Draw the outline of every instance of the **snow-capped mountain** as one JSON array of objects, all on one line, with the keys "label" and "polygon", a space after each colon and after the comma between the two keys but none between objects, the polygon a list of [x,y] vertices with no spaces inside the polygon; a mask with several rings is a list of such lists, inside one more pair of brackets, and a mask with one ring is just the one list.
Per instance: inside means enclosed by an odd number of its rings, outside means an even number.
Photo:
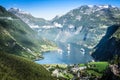
[{"label": "snow-capped mountain", "polygon": [[[36,18],[35,18],[29,14],[27,14],[27,16],[22,15],[18,13],[14,13],[15,14],[19,17],[29,25],[31,26],[30,23],[34,24],[34,25],[38,25],[37,27],[35,28],[33,28],[41,34],[39,35],[53,41],[58,41],[62,42],[73,43],[81,45],[87,48],[92,49],[98,44],[101,39],[105,34],[108,27],[112,25],[116,24],[116,18],[120,18],[120,9],[117,7],[109,5],[84,5],[70,11],[64,15],[59,17],[57,16],[50,21],[42,20],[40,20],[36,21]],[[14,12],[14,11],[10,9],[9,11],[13,13]],[[38,23],[39,22],[40,24],[39,26]]]},{"label": "snow-capped mountain", "polygon": [[75,35],[66,41],[72,40],[70,41],[76,43],[77,43],[90,48],[93,48],[105,34],[108,27],[112,25],[116,24],[115,19],[120,17],[120,9],[114,6],[108,5],[98,5],[100,6],[94,5],[84,5],[80,7],[72,10],[64,15],[60,17],[53,20],[52,23],[56,23],[62,26],[62,30],[66,30],[67,31],[73,35],[73,34]]},{"label": "snow-capped mountain", "polygon": [[25,11],[20,10],[22,9],[15,8],[11,8],[7,11],[11,12],[17,16],[30,26],[32,28],[40,28],[38,27],[44,26],[44,25],[49,23],[49,21],[45,21],[47,20],[41,18],[37,18],[33,16],[29,13]]},{"label": "snow-capped mountain", "polygon": [[19,14],[23,14],[32,15],[28,12],[20,10],[22,9],[16,8],[11,8],[7,11],[12,11],[14,14],[19,13]]}]

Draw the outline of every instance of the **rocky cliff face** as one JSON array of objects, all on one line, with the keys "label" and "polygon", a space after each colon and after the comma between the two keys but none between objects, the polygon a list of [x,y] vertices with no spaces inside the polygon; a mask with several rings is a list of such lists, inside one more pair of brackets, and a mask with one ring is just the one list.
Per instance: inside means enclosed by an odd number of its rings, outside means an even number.
[{"label": "rocky cliff face", "polygon": [[[80,45],[89,49],[93,49],[99,42],[106,33],[108,27],[117,23],[113,20],[116,20],[113,18],[117,18],[120,17],[120,9],[117,7],[116,7],[109,5],[99,5],[101,6],[93,5],[84,5],[70,11],[64,15],[60,17],[56,17],[52,20],[47,22],[47,24],[41,25],[33,29],[37,31],[41,37],[44,37],[50,40],[65,43],[74,43]],[[15,11],[10,9],[9,11],[17,15],[19,17],[24,21],[27,22],[24,19],[26,16],[24,18],[22,17],[24,14],[21,15],[20,12],[21,11],[16,11],[16,14]],[[32,21],[31,20],[29,16],[27,17],[28,21]],[[35,21],[31,22],[33,23],[33,24],[37,22]],[[43,21],[42,23],[44,23]]]},{"label": "rocky cliff face", "polygon": [[[114,64],[115,65],[110,65],[103,75],[103,77],[99,80],[120,80],[120,67],[119,69],[118,65]],[[120,65],[119,64],[119,66],[120,66]]]},{"label": "rocky cliff face", "polygon": [[[102,37],[106,34],[107,29],[109,26],[116,24],[116,22],[114,22],[113,17],[115,17],[115,18],[117,17],[120,16],[120,9],[116,7],[114,7],[110,5],[101,5],[101,6],[96,6],[96,5],[90,6],[90,5],[84,5],[76,9],[74,9],[64,15],[60,17],[55,18],[51,22],[52,23],[52,27],[48,27],[47,26],[43,28],[37,28],[37,31],[41,34],[43,33],[45,33],[45,34],[43,34],[43,37],[45,35],[45,36],[52,36],[50,38],[52,37],[52,39],[55,39],[55,41],[67,42],[66,41],[71,43],[75,43],[78,44],[88,48],[90,49],[94,48],[96,46],[96,44],[98,44]],[[47,27],[47,29],[45,29]],[[47,37],[49,39],[49,37]]]},{"label": "rocky cliff face", "polygon": [[95,48],[95,52],[93,52],[92,56],[97,60],[111,60],[114,56],[114,55],[118,54],[116,55],[120,56],[120,25],[114,25],[110,27],[107,29],[106,35],[102,38],[100,42]]}]

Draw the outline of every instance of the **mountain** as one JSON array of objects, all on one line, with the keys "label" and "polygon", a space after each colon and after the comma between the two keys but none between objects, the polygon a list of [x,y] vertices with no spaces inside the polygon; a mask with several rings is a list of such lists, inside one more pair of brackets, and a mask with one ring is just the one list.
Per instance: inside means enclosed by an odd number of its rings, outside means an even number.
[{"label": "mountain", "polygon": [[[85,48],[91,50],[97,45],[102,38],[104,35],[105,37],[106,32],[108,28],[109,27],[118,23],[116,23],[116,17],[117,19],[120,15],[120,8],[114,6],[108,5],[83,5],[78,8],[74,9],[70,11],[64,15],[59,17],[57,16],[50,21],[49,20],[49,24],[46,24],[43,26],[35,28],[33,29],[36,30],[42,38],[43,37],[44,37],[52,41],[55,41],[57,44],[58,42],[62,44],[67,43],[73,43],[79,45],[80,45]],[[90,55],[92,52],[93,51],[90,51]],[[20,15],[19,17],[21,17]]]},{"label": "mountain", "polygon": [[[60,17],[56,17],[52,20],[50,21],[52,25],[50,25],[51,27],[46,26],[39,28],[34,29],[37,31],[38,31],[39,35],[43,37],[45,37],[50,40],[57,41],[55,42],[69,43],[73,43],[78,44],[91,50],[95,47],[106,33],[108,27],[110,27],[112,25],[116,24],[116,21],[113,19],[120,16],[120,9],[117,7],[116,7],[109,5],[99,5],[101,6],[95,5],[84,5],[70,11],[64,15]],[[51,37],[48,37],[49,36]]]},{"label": "mountain", "polygon": [[37,33],[34,31],[25,23],[19,18],[13,14],[7,11],[4,7],[0,6],[0,79],[3,80],[56,80],[56,79],[52,77],[50,72],[49,72],[41,65],[37,64],[30,60],[28,59],[35,59],[41,57],[40,53],[46,51],[50,50],[50,48],[53,48],[53,44],[49,41],[45,39],[43,39],[37,36]]},{"label": "mountain", "polygon": [[120,56],[120,25],[114,25],[108,28],[105,36],[101,39],[99,43],[95,48],[95,50],[92,54],[93,57],[97,60],[104,60],[102,61],[107,60],[112,60],[115,55],[116,55]]},{"label": "mountain", "polygon": [[26,23],[32,28],[38,28],[47,24],[49,24],[49,21],[46,20],[42,18],[38,18],[34,17],[29,13],[21,10],[22,9],[14,8],[10,8],[8,11],[16,15],[17,16]]},{"label": "mountain", "polygon": [[52,22],[54,24],[60,24],[58,25],[63,27],[62,28],[63,32],[64,30],[68,32],[70,34],[74,35],[74,37],[67,39],[69,40],[73,40],[70,42],[77,42],[78,44],[82,44],[84,46],[92,48],[95,47],[95,46],[101,39],[105,34],[108,27],[116,23],[110,18],[114,17],[118,17],[120,14],[120,9],[116,7],[109,5],[103,5],[99,6],[95,5],[84,5],[76,9],[71,10],[71,11],[64,15],[59,18],[54,19]]},{"label": "mountain", "polygon": [[26,59],[22,58],[18,56],[12,55],[14,54],[5,53],[0,51],[0,79],[3,80],[57,80],[55,79],[54,79],[48,71],[42,66]]},{"label": "mountain", "polygon": [[9,12],[4,8],[1,5],[0,8],[0,51],[3,51],[9,53],[18,55],[31,59],[35,59],[36,57],[38,58],[42,56],[39,54],[45,51],[50,51],[48,50],[54,49],[52,48],[56,46],[55,45],[49,41],[38,36],[38,34],[33,30],[24,22],[19,18],[13,14]]}]

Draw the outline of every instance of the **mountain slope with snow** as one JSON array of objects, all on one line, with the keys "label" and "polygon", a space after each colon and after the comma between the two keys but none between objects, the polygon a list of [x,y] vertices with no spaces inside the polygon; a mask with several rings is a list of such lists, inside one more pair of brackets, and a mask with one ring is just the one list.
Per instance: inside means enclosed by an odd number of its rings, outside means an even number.
[{"label": "mountain slope with snow", "polygon": [[[45,24],[40,26],[41,27],[33,28],[38,32],[41,37],[44,37],[50,40],[55,41],[69,43],[74,43],[83,46],[87,48],[92,49],[98,44],[101,39],[106,33],[108,27],[112,25],[116,24],[116,18],[120,16],[120,8],[114,6],[108,5],[83,5],[78,8],[72,10],[65,14],[65,15],[58,17],[52,18],[54,19]],[[19,17],[21,17],[20,15]],[[34,21],[33,23],[35,23]]]},{"label": "mountain slope with snow", "polygon": [[[0,51],[2,51],[8,53],[14,54],[25,57],[25,58],[34,59],[37,57],[38,58],[43,57],[39,54],[45,51],[49,51],[51,49],[49,48],[53,46],[53,44],[51,42],[38,36],[38,34],[33,30],[24,22],[19,18],[13,14],[7,11],[4,7],[0,6]],[[47,47],[44,47],[45,46]]]},{"label": "mountain slope with snow", "polygon": [[115,19],[116,18],[119,16],[120,16],[120,9],[117,7],[116,7],[109,5],[99,5],[101,6],[93,5],[84,5],[76,9],[74,9],[62,16],[53,20],[52,23],[56,23],[60,25],[62,25],[62,30],[67,31],[72,35],[75,35],[68,40],[72,40],[73,41],[70,41],[75,43],[75,42],[79,44],[82,44],[84,46],[93,48],[100,40],[105,34],[108,27],[114,24],[116,24]]},{"label": "mountain slope with snow", "polygon": [[47,24],[49,24],[49,21],[45,21],[47,20],[41,18],[37,18],[33,16],[29,13],[21,10],[22,9],[15,8],[11,8],[7,11],[11,12],[17,16],[30,26],[32,28],[38,28]]}]

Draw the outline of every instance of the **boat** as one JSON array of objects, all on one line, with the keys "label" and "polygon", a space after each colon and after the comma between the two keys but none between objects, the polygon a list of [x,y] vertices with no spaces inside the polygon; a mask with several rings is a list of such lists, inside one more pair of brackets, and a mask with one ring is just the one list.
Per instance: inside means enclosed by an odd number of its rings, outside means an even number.
[{"label": "boat", "polygon": [[86,49],[82,48],[80,49],[80,53],[82,53],[84,55],[85,54],[85,50]]},{"label": "boat", "polygon": [[59,48],[57,50],[58,53],[62,54],[63,52],[63,50]]}]

